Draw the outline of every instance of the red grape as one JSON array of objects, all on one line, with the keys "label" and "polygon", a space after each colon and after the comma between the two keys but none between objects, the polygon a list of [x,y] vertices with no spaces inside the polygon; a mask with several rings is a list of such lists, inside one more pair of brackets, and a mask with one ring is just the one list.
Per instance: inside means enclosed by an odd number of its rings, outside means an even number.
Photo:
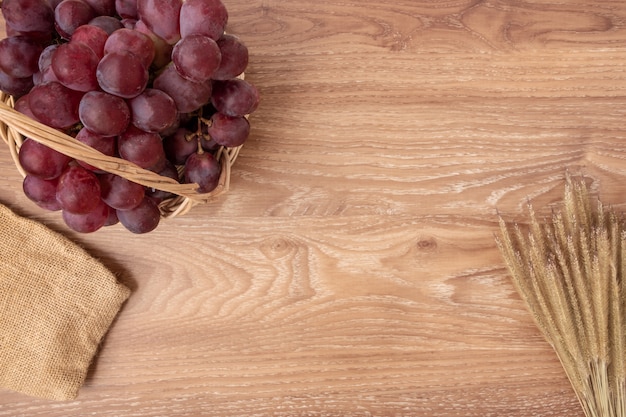
[{"label": "red grape", "polygon": [[163,140],[163,146],[168,160],[177,165],[183,165],[189,156],[198,150],[198,139],[196,134],[184,128],[178,128],[174,134],[166,137]]},{"label": "red grape", "polygon": [[40,207],[52,211],[57,211],[62,208],[56,199],[56,191],[58,182],[58,178],[47,180],[31,175],[25,175],[22,186],[24,194],[32,201]]},{"label": "red grape", "polygon": [[256,110],[259,102],[259,94],[257,88],[251,84],[241,79],[233,79],[224,81],[215,81],[213,84],[213,93],[211,99],[213,106],[220,112],[229,116],[244,116],[251,113]]},{"label": "red grape", "polygon": [[137,20],[138,16],[137,9],[137,0],[115,0],[115,6],[117,14],[123,19],[132,19]]},{"label": "red grape", "polygon": [[116,31],[116,30],[120,29],[124,27],[120,20],[112,16],[97,16],[89,21],[88,24],[99,27],[105,31],[109,35]]},{"label": "red grape", "polygon": [[58,48],[59,44],[51,44],[44,48],[39,56],[38,61],[38,68],[41,72],[50,67],[51,63],[51,59],[54,52]]},{"label": "red grape", "polygon": [[115,9],[115,0],[83,0],[90,5],[95,12],[97,16],[106,16],[113,17],[116,12]]},{"label": "red grape", "polygon": [[45,0],[45,1],[53,11],[55,10],[58,5],[63,0]]},{"label": "red grape", "polygon": [[19,151],[18,158],[21,166],[27,173],[44,179],[50,179],[58,177],[64,170],[71,160],[68,156],[54,150],[43,144],[31,139],[27,139],[23,143]]},{"label": "red grape", "polygon": [[205,137],[203,134],[200,141],[202,149],[208,152],[212,152],[213,153],[219,149],[220,145],[211,137],[207,135]]},{"label": "red grape", "polygon": [[203,35],[190,35],[177,42],[172,51],[172,61],[177,71],[182,77],[195,82],[204,82],[210,79],[213,74],[219,67],[221,60],[221,52],[216,42],[212,39]]},{"label": "red grape", "polygon": [[157,203],[148,197],[144,197],[141,203],[136,207],[130,210],[117,210],[116,214],[121,224],[128,230],[133,233],[138,234],[148,233],[156,228],[160,221],[160,211]]},{"label": "red grape", "polygon": [[[153,188],[147,188],[145,192],[147,196],[148,196],[156,202],[159,203],[165,199],[173,196],[174,194],[169,192]],[[167,177],[179,182],[180,180],[178,171],[174,165],[170,162],[166,161],[165,167],[159,171],[157,173],[163,177]]]},{"label": "red grape", "polygon": [[99,182],[95,174],[88,170],[77,165],[71,165],[60,175],[56,195],[57,199],[62,209],[71,213],[82,214],[88,213],[96,208],[101,203],[101,192]]},{"label": "red grape", "polygon": [[220,145],[227,147],[236,147],[242,145],[250,134],[250,125],[247,119],[242,116],[229,116],[219,112],[217,112],[211,116],[211,122],[208,127],[208,133],[214,141]]},{"label": "red grape", "polygon": [[96,69],[98,65],[98,57],[94,51],[88,46],[82,43],[69,42],[60,45],[53,53],[51,57],[51,67],[59,82],[65,86],[73,90],[85,92],[98,89],[98,82],[96,76]]},{"label": "red grape", "polygon": [[142,20],[137,20],[133,29],[150,37],[155,47],[155,56],[152,65],[158,69],[166,66],[171,60],[171,54],[173,46],[150,30],[146,24]]},{"label": "red grape", "polygon": [[219,39],[222,35],[228,20],[228,13],[226,8],[220,0],[186,0],[183,4],[180,10],[180,33],[183,38],[195,34],[199,34],[207,36],[215,40]]},{"label": "red grape", "polygon": [[101,191],[101,195],[104,202],[111,207],[118,210],[129,210],[139,206],[145,195],[145,188],[141,185],[114,174],[108,173],[99,176]]},{"label": "red grape", "polygon": [[55,23],[55,27],[60,36],[68,41],[74,32],[78,27],[87,23],[96,16],[95,12],[91,7],[91,6],[82,0],[62,0],[54,10]]},{"label": "red grape", "polygon": [[146,88],[149,77],[148,71],[139,57],[129,52],[112,52],[104,56],[100,61],[97,67],[97,79],[102,90],[115,95],[125,98],[130,98],[135,97],[140,94]]},{"label": "red grape", "polygon": [[107,54],[113,52],[130,52],[140,57],[144,67],[149,68],[155,56],[155,49],[154,44],[148,36],[138,31],[130,29],[122,28],[112,33],[107,40],[104,46],[104,53]]},{"label": "red grape", "polygon": [[83,96],[79,106],[79,117],[84,126],[93,132],[102,136],[116,136],[125,131],[129,124],[130,120],[130,109],[123,98],[100,91],[90,91]]},{"label": "red grape", "polygon": [[43,49],[39,43],[25,36],[14,36],[0,40],[0,69],[8,75],[15,78],[23,78],[32,76],[39,69],[38,65],[39,57]]},{"label": "red grape", "polygon": [[92,209],[85,213],[73,213],[66,210],[62,210],[62,217],[67,226],[76,231],[82,233],[91,233],[96,231],[103,227],[109,219],[110,211],[114,211],[101,200],[97,200],[97,205]]},{"label": "red grape", "polygon": [[54,17],[53,10],[44,0],[2,0],[1,7],[3,16],[7,25],[20,32],[51,32],[54,28]]},{"label": "red grape", "polygon": [[115,209],[110,208],[108,217],[104,224],[105,228],[107,226],[111,226],[119,223],[119,220]]},{"label": "red grape", "polygon": [[170,64],[158,75],[153,84],[154,88],[160,89],[172,97],[176,104],[178,111],[182,113],[189,113],[198,109],[210,100],[212,88],[210,82],[199,83],[188,80],[179,75],[172,63]]},{"label": "red grape", "polygon": [[184,178],[186,183],[194,183],[198,184],[197,193],[208,193],[214,190],[218,186],[221,169],[220,165],[216,158],[211,153],[205,152],[199,152],[190,155],[185,164],[184,169]]},{"label": "red grape", "polygon": [[220,48],[221,56],[221,60],[220,65],[211,78],[215,80],[226,80],[237,77],[244,72],[248,64],[249,58],[248,48],[236,36],[229,34],[224,34],[217,42],[218,47]]},{"label": "red grape", "polygon": [[166,93],[161,90],[155,89],[147,89],[138,96],[129,100],[128,101],[132,116],[132,123],[140,129],[150,132],[161,132],[169,128],[175,124],[177,120],[177,108],[173,99]]},{"label": "red grape", "polygon": [[83,25],[77,28],[73,34],[71,40],[72,43],[81,43],[86,45],[91,48],[100,60],[104,54],[104,45],[109,36],[105,30],[97,26],[90,24],[86,25]]},{"label": "red grape", "polygon": [[32,112],[30,108],[30,105],[28,99],[28,94],[19,98],[15,101],[14,108],[17,111],[35,120],[36,120],[36,118]]},{"label": "red grape", "polygon": [[[110,156],[117,156],[117,137],[105,137],[92,132],[84,126],[77,134],[75,139],[91,147],[105,155]],[[100,172],[98,168],[77,159],[78,164],[91,171]]]},{"label": "red grape", "polygon": [[44,48],[38,59],[38,64],[39,72],[33,74],[33,81],[35,85],[43,83],[49,81],[58,81],[58,79],[54,73],[51,66],[51,62],[52,56],[58,47],[58,44],[53,44]]},{"label": "red grape", "polygon": [[15,97],[20,97],[28,93],[34,85],[33,77],[17,78],[10,76],[0,69],[0,90]]},{"label": "red grape", "polygon": [[118,151],[121,157],[143,168],[148,169],[159,170],[163,165],[166,159],[161,138],[158,133],[147,132],[130,125],[126,131],[118,137]]},{"label": "red grape", "polygon": [[64,129],[72,126],[79,121],[78,110],[79,104],[83,94],[68,88],[57,82],[51,81],[35,86],[30,90],[29,97],[29,105],[37,120],[52,127]]},{"label": "red grape", "polygon": [[181,38],[180,31],[179,15],[183,4],[182,0],[137,0],[138,18],[145,23],[150,30],[170,44],[175,44]]}]

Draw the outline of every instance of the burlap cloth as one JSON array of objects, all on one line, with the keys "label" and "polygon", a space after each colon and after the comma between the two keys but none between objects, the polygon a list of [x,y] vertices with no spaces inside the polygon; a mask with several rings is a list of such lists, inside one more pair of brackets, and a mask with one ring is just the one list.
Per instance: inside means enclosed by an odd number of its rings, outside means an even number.
[{"label": "burlap cloth", "polygon": [[0,205],[0,387],[37,397],[58,400],[66,400],[76,398],[101,341],[130,292],[106,267],[73,242],[35,221],[18,216],[5,206]]}]

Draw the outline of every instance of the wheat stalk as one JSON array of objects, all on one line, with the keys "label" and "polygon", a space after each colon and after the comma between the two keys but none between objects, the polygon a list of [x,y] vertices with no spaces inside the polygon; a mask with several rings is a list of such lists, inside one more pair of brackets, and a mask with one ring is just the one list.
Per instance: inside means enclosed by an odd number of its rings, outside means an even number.
[{"label": "wheat stalk", "polygon": [[561,211],[553,212],[550,219],[540,221],[529,203],[530,223],[525,226],[508,223],[500,216],[501,235],[495,239],[511,275],[514,284],[541,332],[557,354],[587,417],[626,417],[626,322],[625,285],[622,274],[626,267],[626,233],[621,217],[598,201],[593,204],[584,180],[576,180],[567,174],[564,199]]}]

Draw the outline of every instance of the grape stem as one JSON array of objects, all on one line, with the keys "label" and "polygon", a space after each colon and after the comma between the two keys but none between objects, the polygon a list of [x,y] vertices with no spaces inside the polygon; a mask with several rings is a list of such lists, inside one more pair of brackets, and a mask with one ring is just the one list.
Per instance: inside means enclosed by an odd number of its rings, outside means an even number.
[{"label": "grape stem", "polygon": [[211,127],[212,125],[212,121],[211,119],[207,119],[201,116],[199,116],[199,122],[201,121],[203,123],[208,127]]}]

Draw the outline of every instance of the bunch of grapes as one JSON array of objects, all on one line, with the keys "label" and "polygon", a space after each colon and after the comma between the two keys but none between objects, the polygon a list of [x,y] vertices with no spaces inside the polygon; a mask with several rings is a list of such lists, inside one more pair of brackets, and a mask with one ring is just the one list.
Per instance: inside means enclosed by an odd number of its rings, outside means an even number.
[{"label": "bunch of grapes", "polygon": [[[8,37],[0,41],[0,89],[15,98],[15,109],[41,123],[60,130],[106,155],[122,158],[143,168],[180,182],[198,184],[198,193],[208,193],[216,188],[221,171],[220,161],[215,157],[218,149],[241,146],[249,135],[250,127],[247,116],[257,109],[259,98],[258,89],[241,77],[248,64],[248,48],[235,36],[224,32],[229,15],[221,0],[1,0]],[[135,234],[155,230],[161,218],[159,203],[173,195],[160,190],[148,188],[60,153],[30,138],[25,139],[19,151],[19,161],[26,174],[23,183],[24,194],[42,208],[61,211],[65,223],[75,231],[87,233],[118,222]]]}]

